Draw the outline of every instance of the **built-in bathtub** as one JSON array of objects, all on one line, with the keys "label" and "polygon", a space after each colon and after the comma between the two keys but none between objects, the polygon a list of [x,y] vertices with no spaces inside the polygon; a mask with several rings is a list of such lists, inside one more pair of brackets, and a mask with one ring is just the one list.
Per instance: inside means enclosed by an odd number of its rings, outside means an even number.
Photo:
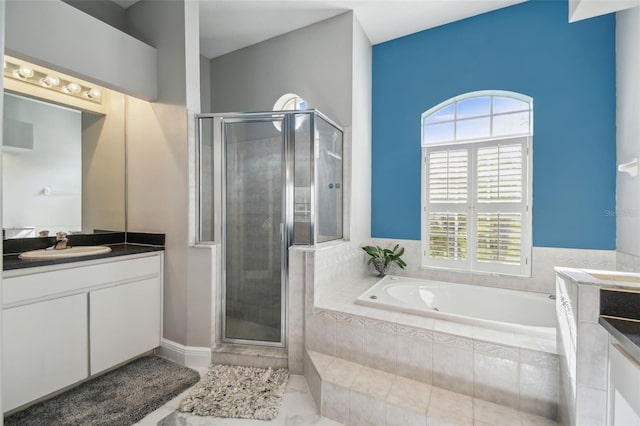
[{"label": "built-in bathtub", "polygon": [[[553,419],[557,419],[559,384],[559,357],[557,351],[555,327],[546,322],[540,328],[551,331],[542,336],[513,329],[501,330],[494,319],[487,321],[493,328],[486,326],[474,319],[464,320],[454,316],[433,318],[424,313],[407,306],[401,307],[362,305],[355,300],[381,281],[369,271],[360,245],[349,242],[304,251],[304,263],[298,262],[296,277],[304,282],[305,296],[304,345],[306,350],[324,354],[377,370],[429,384],[439,388]],[[545,295],[520,293],[544,300],[543,308],[533,308],[534,312],[551,308],[552,315],[541,315],[555,325],[554,302]],[[308,378],[314,397],[319,405],[320,382]],[[500,296],[488,299],[503,299],[502,307],[524,304],[501,298],[506,294],[500,290]],[[314,370],[305,354],[305,376]],[[522,326],[523,330],[530,331],[536,327]],[[485,304],[473,298],[473,304]],[[500,279],[496,279],[495,284],[504,283]],[[484,283],[491,277],[482,277]]]},{"label": "built-in bathtub", "polygon": [[534,336],[555,336],[556,324],[555,302],[553,296],[537,293],[505,289],[408,278],[395,276],[386,276],[356,299],[356,304],[436,318]]}]

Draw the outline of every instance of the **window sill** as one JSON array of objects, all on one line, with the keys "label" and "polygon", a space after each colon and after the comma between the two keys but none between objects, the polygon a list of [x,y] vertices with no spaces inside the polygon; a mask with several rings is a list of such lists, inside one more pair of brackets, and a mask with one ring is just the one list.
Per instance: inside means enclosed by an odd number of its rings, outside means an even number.
[{"label": "window sill", "polygon": [[428,271],[432,271],[449,272],[462,274],[467,275],[487,276],[498,277],[507,277],[528,278],[532,278],[532,274],[513,274],[493,272],[478,271],[450,268],[433,266],[429,266],[421,265],[419,269]]}]

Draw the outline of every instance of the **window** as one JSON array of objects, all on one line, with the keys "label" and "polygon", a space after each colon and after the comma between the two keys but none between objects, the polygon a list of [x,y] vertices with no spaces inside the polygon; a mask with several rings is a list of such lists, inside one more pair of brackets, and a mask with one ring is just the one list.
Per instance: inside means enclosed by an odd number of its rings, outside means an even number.
[{"label": "window", "polygon": [[[298,95],[294,93],[288,93],[279,97],[276,101],[273,107],[273,111],[303,110],[307,109],[307,105],[303,98]],[[296,116],[295,123],[295,129],[297,130],[301,125],[304,119],[304,116]],[[281,123],[277,121],[273,123],[275,127],[278,131],[281,131]]]},{"label": "window", "polygon": [[498,91],[484,91],[465,94],[449,100],[422,114],[422,144],[423,156],[422,177],[423,199],[422,233],[424,266],[530,276],[531,228],[531,182],[530,173],[532,138],[532,99],[517,93]]}]

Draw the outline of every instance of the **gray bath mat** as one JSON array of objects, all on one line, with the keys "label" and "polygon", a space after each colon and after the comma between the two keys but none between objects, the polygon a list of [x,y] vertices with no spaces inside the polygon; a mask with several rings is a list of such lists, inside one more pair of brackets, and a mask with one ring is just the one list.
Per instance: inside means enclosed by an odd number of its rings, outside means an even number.
[{"label": "gray bath mat", "polygon": [[266,420],[271,420],[277,416],[282,401],[288,378],[288,369],[279,369],[218,365],[213,365],[203,379],[193,388],[185,399],[180,403],[179,411],[192,413],[201,416],[229,417],[234,418]]},{"label": "gray bath mat", "polygon": [[197,382],[200,378],[199,374],[195,371],[159,357],[151,356],[138,359],[120,368],[81,385],[53,398],[34,405],[22,411],[5,418],[5,425],[37,426],[72,425],[91,425],[128,426],[140,420]]}]

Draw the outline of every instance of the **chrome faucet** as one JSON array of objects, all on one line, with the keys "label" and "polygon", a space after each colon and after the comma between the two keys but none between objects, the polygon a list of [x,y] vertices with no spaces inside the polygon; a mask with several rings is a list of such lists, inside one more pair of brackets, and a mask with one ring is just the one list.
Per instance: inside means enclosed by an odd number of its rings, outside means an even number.
[{"label": "chrome faucet", "polygon": [[67,247],[68,242],[67,235],[65,232],[57,232],[56,235],[56,243],[51,247],[55,250],[57,250],[66,249]]}]

